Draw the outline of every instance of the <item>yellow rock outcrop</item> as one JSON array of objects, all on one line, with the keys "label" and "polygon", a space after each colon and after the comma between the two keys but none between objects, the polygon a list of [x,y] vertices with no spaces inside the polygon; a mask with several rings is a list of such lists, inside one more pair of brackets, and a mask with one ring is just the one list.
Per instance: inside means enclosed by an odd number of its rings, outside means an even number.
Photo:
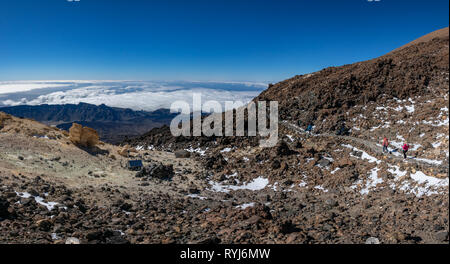
[{"label": "yellow rock outcrop", "polygon": [[88,127],[82,127],[82,125],[75,123],[74,122],[72,126],[69,130],[69,138],[71,142],[77,145],[85,147],[92,147],[98,144],[99,142],[99,136],[96,130],[93,129]]}]

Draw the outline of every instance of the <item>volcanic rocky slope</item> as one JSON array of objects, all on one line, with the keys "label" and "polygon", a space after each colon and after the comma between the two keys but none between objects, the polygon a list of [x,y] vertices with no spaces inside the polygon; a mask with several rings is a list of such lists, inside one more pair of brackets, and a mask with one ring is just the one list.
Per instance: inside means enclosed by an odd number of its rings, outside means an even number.
[{"label": "volcanic rocky slope", "polygon": [[[257,137],[171,137],[168,127],[155,129],[142,136],[125,142],[128,146],[122,148],[100,142],[94,149],[81,148],[71,142],[67,133],[26,119],[21,119],[0,113],[0,241],[8,243],[320,243],[448,243],[448,180],[448,150],[449,144],[448,99],[448,28],[434,37],[419,41],[374,60],[324,70],[305,76],[298,76],[270,87],[255,100],[278,100],[280,105],[279,142],[274,148],[260,148]],[[127,170],[124,165],[130,159],[143,159],[145,168],[136,172]],[[381,153],[382,136],[390,138],[390,153]],[[411,145],[407,160],[403,158],[399,149],[405,141]],[[342,123],[350,129],[349,135],[336,135],[335,131]],[[305,125],[314,123],[313,133],[305,133]]]},{"label": "volcanic rocky slope", "polygon": [[[430,39],[426,36],[420,39],[428,39],[428,41],[406,46],[386,55],[372,60],[339,67],[332,67],[310,74],[297,76],[274,85],[259,95],[255,100],[275,100],[280,102],[280,117],[284,120],[302,121],[304,124],[313,123],[317,126],[317,131],[331,131],[336,129],[340,122],[350,122],[352,117],[364,113],[360,108],[370,104],[375,104],[379,106],[383,106],[393,99],[406,100],[417,98],[428,97],[436,99],[444,97],[448,92],[449,55],[448,42],[448,28],[429,34],[435,38]],[[377,121],[371,116],[367,116],[371,120]]]},{"label": "volcanic rocky slope", "polygon": [[[324,233],[336,237],[326,242],[349,241],[356,242],[355,238],[347,240],[349,234],[356,231],[360,236],[385,236],[382,241],[412,242],[406,238],[421,233],[413,242],[440,242],[433,239],[433,234],[447,239],[448,225],[448,137],[449,45],[448,28],[432,33],[379,58],[350,65],[328,68],[315,73],[295,77],[271,86],[254,100],[278,101],[280,114],[279,131],[280,143],[274,148],[258,148],[258,137],[172,137],[167,126],[126,142],[135,146],[170,150],[184,149],[193,153],[209,172],[210,184],[219,192],[224,191],[221,187],[235,192],[258,179],[268,179],[264,189],[271,189],[286,199],[301,200],[309,205],[304,196],[334,200],[332,204],[342,204],[343,208],[335,209],[339,216],[355,209],[359,215],[347,224],[326,217],[321,223],[327,223],[334,227]],[[301,230],[317,230],[322,224],[313,227],[304,226],[310,216],[295,205],[288,210],[291,200],[278,207],[274,204],[279,201],[267,196],[266,205],[284,212],[283,216],[297,215],[290,220],[296,225],[302,225]],[[396,240],[389,238],[398,222],[394,216],[398,216],[412,226],[420,222],[421,228],[412,227]],[[390,140],[389,153],[382,153],[381,142],[385,135]],[[406,142],[411,146],[407,159],[402,159],[401,146]],[[349,136],[335,135],[341,125],[349,128]],[[314,124],[314,130],[312,135],[305,132],[307,124]],[[322,213],[330,214],[322,208],[314,212],[319,219]],[[308,238],[304,238],[288,242],[306,242]],[[423,219],[434,219],[441,224],[435,224]],[[343,226],[348,231],[336,236]],[[415,210],[403,203],[411,203]],[[359,226],[358,231],[348,225]],[[266,192],[259,190],[257,196]]]}]

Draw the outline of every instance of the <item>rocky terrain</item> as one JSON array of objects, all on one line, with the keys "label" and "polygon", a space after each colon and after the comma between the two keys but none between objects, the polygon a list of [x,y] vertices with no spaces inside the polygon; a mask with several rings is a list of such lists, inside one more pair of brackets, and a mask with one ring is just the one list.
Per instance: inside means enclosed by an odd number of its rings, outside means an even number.
[{"label": "rocky terrain", "polygon": [[[327,69],[308,75],[300,76],[272,85],[254,100],[278,100],[280,105],[279,142],[274,148],[260,148],[256,137],[171,137],[168,127],[155,129],[139,137],[127,140],[120,147],[101,142],[92,147],[81,147],[73,142],[67,132],[32,121],[0,113],[0,242],[5,243],[312,243],[402,243],[448,243],[449,188],[448,167],[449,130],[448,115],[449,70],[448,66],[449,40],[447,28],[373,60]],[[125,166],[129,159],[142,159],[145,167],[137,171],[129,171]],[[389,153],[382,153],[381,143],[384,136],[390,139]],[[407,141],[411,147],[407,159],[403,159],[400,148]],[[348,135],[336,135],[340,126],[348,127]],[[305,131],[306,124],[313,124],[313,134]]]}]

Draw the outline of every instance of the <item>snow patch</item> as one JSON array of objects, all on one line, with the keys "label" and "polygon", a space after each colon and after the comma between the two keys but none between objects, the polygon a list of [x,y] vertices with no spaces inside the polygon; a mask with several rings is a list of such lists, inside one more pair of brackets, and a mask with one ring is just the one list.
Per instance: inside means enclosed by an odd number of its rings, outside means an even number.
[{"label": "snow patch", "polygon": [[187,195],[187,197],[194,198],[198,199],[203,200],[207,199],[207,197],[200,196],[197,194],[191,194]]},{"label": "snow patch", "polygon": [[232,149],[228,147],[226,148],[225,148],[220,151],[221,153],[230,152]]},{"label": "snow patch", "polygon": [[264,189],[268,184],[269,180],[261,176],[257,178],[256,178],[250,182],[239,186],[231,185],[223,185],[219,183],[212,181],[208,181],[211,186],[211,190],[217,192],[223,192],[227,193],[232,190],[247,190],[256,191]]},{"label": "snow patch", "polygon": [[39,196],[35,196],[35,197],[30,194],[26,192],[21,192],[23,193],[16,192],[17,196],[21,197],[22,198],[27,198],[34,197],[35,201],[39,204],[44,205],[49,211],[53,210],[55,206],[59,204],[60,203],[54,202],[45,202],[43,198]]},{"label": "snow patch", "polygon": [[434,160],[427,159],[423,158],[416,158],[416,160],[431,164],[436,165],[441,165],[442,163],[442,161]]},{"label": "snow patch", "polygon": [[318,185],[314,187],[314,188],[322,191],[326,193],[327,192],[329,191],[320,185]]},{"label": "snow patch", "polygon": [[340,170],[340,168],[339,167],[335,168],[332,172],[331,170],[331,174],[335,174],[336,172]]},{"label": "snow patch", "polygon": [[243,210],[250,207],[254,207],[255,203],[253,202],[249,202],[251,203],[245,203],[237,206],[234,208],[238,208]]},{"label": "snow patch", "polygon": [[[407,170],[403,171],[397,166],[390,166],[391,168],[387,170],[394,175],[397,182],[401,183],[399,189],[405,192],[409,192],[414,194],[419,197],[424,196],[422,195],[428,196],[434,194],[439,194],[438,189],[444,188],[448,189],[449,182],[449,178],[443,179],[439,179],[434,177],[428,176],[421,171],[417,171],[414,173],[410,173],[410,179],[403,182],[399,182],[403,177],[407,175]],[[391,185],[392,188],[395,188],[395,185]]]},{"label": "snow patch", "polygon": [[374,187],[383,182],[383,179],[378,177],[378,171],[380,170],[377,166],[370,171],[370,174],[368,179],[367,179],[365,187],[362,189],[361,189],[360,193],[363,195],[368,194],[371,188]]},{"label": "snow patch", "polygon": [[286,137],[288,137],[291,142],[294,142],[293,136],[291,135],[286,135]]},{"label": "snow patch", "polygon": [[407,111],[407,112],[412,113],[416,110],[415,109],[414,105],[410,105],[412,106],[405,106],[405,107]]},{"label": "snow patch", "polygon": [[444,179],[440,179],[432,177],[425,175],[422,171],[417,171],[414,173],[410,173],[411,179],[416,182],[415,186],[408,183],[404,183],[400,190],[407,191],[414,193],[416,196],[420,197],[424,195],[429,196],[433,194],[439,194],[438,189],[443,188],[448,190],[449,180],[448,178]]},{"label": "snow patch", "polygon": [[189,152],[194,153],[194,152],[200,154],[201,156],[205,156],[206,149],[207,150],[209,149],[207,148],[204,150],[200,149],[202,148],[198,148],[194,149],[192,146],[188,149],[184,149]]},{"label": "snow patch", "polygon": [[[374,163],[380,164],[381,162],[381,161],[365,152],[366,151],[359,150],[359,149],[352,146],[348,144],[342,144],[342,146],[353,150],[354,151],[362,152],[362,154],[361,159],[366,160],[368,160],[369,163]],[[359,157],[352,155],[350,155],[356,158],[360,158]]]}]

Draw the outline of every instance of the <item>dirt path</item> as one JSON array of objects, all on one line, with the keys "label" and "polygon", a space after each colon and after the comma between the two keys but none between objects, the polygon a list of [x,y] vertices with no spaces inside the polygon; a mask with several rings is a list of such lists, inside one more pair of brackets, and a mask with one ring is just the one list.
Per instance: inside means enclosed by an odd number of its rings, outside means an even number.
[{"label": "dirt path", "polygon": [[[373,142],[359,138],[348,136],[339,136],[334,134],[326,133],[316,134],[312,135],[318,137],[330,137],[339,139],[346,142],[350,141],[356,143],[365,147],[365,149],[377,155],[386,155],[382,151],[380,146]],[[400,157],[394,155],[390,155],[387,157],[391,160],[416,164],[425,167],[438,169],[442,171],[448,172],[449,167],[448,164],[443,164],[439,165],[435,164],[432,164],[412,158],[404,159]],[[285,126],[296,133],[302,135],[306,135],[306,132],[297,126],[287,121],[281,121],[280,125],[281,124]]]}]

